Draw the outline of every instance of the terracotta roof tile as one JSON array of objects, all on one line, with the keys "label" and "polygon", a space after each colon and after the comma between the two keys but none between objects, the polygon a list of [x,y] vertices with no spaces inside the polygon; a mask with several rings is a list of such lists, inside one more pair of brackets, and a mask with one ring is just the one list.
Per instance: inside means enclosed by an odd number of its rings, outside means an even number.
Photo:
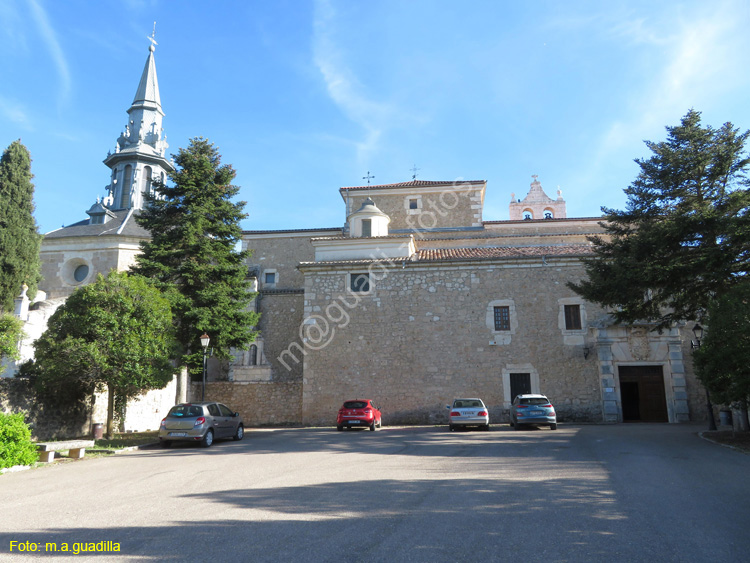
[{"label": "terracotta roof tile", "polygon": [[393,189],[407,187],[434,187],[455,186],[459,186],[467,184],[481,184],[485,182],[484,180],[476,180],[436,181],[412,180],[410,181],[390,184],[372,185],[357,186],[341,187],[340,190],[356,190],[379,189]]},{"label": "terracotta roof tile", "polygon": [[411,260],[416,261],[473,260],[543,256],[569,256],[592,255],[592,245],[584,244],[576,244],[574,245],[546,246],[514,247],[464,248],[420,249]]}]

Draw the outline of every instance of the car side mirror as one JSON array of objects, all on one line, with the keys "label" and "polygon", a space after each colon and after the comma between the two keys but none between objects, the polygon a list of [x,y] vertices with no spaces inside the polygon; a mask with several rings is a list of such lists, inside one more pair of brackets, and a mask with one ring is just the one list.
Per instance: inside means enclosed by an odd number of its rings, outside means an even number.
[{"label": "car side mirror", "polygon": [[233,417],[237,417],[241,416],[239,414],[239,412],[234,412]]}]

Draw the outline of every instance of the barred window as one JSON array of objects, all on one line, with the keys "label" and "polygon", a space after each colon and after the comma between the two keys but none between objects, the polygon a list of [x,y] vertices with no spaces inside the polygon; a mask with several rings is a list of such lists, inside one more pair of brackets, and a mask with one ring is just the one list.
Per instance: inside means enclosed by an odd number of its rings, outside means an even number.
[{"label": "barred window", "polygon": [[494,306],[494,325],[496,331],[508,331],[511,329],[510,322],[510,306]]},{"label": "barred window", "polygon": [[566,330],[579,330],[582,328],[581,317],[580,305],[574,304],[576,305],[565,305],[564,308],[565,322],[565,326]]}]

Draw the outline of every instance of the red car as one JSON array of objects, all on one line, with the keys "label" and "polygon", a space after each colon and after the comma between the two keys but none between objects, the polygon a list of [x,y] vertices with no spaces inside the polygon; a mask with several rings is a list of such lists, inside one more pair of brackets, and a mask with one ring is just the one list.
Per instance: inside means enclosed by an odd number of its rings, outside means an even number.
[{"label": "red car", "polygon": [[344,402],[343,406],[339,409],[337,417],[337,430],[341,431],[345,428],[360,428],[369,427],[370,431],[374,431],[382,425],[381,411],[373,404],[371,400],[360,399],[358,400],[349,400]]}]

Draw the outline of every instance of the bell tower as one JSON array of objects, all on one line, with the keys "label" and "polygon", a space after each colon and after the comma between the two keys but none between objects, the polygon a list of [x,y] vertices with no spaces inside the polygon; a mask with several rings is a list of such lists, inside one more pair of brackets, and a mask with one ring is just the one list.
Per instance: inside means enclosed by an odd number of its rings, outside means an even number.
[{"label": "bell tower", "polygon": [[165,181],[168,173],[174,170],[174,165],[164,156],[168,147],[162,124],[164,113],[161,106],[154,54],[156,43],[153,32],[150,38],[149,52],[133,102],[128,110],[128,122],[116,141],[115,152],[109,152],[103,163],[111,169],[110,184],[106,187],[109,193],[102,204],[111,211],[142,209],[144,202],[143,193],[152,193],[154,180]]}]

